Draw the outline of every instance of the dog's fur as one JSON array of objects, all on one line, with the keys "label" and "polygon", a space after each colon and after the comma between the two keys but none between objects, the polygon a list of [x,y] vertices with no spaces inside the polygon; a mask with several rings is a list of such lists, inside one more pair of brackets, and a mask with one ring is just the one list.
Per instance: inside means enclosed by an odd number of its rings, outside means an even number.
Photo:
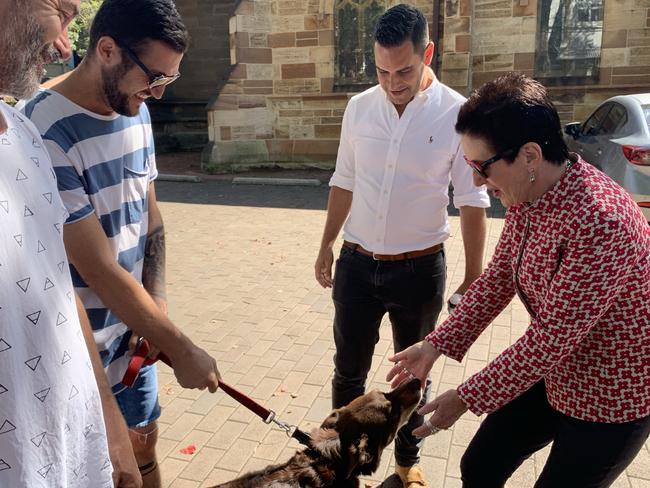
[{"label": "dog's fur", "polygon": [[398,430],[407,420],[420,401],[421,393],[419,380],[415,379],[401,385],[390,393],[383,393],[375,390],[356,399],[346,406],[335,410],[327,417],[320,427],[312,432],[311,446],[295,453],[291,459],[283,464],[270,466],[262,470],[250,473],[214,488],[323,488],[333,487],[356,488],[359,484],[358,475],[371,475],[379,466],[381,454],[386,446],[392,442]]}]

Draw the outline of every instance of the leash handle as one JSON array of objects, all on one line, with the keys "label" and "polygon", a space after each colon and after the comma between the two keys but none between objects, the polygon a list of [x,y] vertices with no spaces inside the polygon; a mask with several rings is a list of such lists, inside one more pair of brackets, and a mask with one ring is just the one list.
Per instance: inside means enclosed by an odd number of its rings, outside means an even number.
[{"label": "leash handle", "polygon": [[159,360],[171,367],[171,362],[167,356],[161,352],[155,360],[148,357],[150,350],[150,346],[147,340],[140,336],[126,371],[121,383],[127,387],[131,388],[135,383],[142,367],[154,364]]}]

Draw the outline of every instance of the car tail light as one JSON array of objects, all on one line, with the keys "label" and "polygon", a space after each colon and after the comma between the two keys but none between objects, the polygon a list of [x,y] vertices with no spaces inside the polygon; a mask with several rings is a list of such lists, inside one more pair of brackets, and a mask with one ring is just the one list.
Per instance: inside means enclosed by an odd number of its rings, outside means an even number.
[{"label": "car tail light", "polygon": [[628,161],[633,164],[646,166],[650,164],[650,148],[640,147],[635,146],[623,145],[622,149],[625,156]]}]

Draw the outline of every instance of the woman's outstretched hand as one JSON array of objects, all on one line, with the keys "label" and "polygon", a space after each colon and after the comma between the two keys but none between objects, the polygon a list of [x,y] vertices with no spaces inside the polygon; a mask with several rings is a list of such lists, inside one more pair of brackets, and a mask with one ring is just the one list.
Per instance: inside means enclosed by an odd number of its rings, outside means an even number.
[{"label": "woman's outstretched hand", "polygon": [[389,361],[396,363],[387,375],[387,381],[391,382],[391,387],[394,388],[406,380],[414,377],[419,379],[423,388],[430,370],[434,363],[441,354],[428,342],[424,340],[400,352],[389,358]]},{"label": "woman's outstretched hand", "polygon": [[468,409],[456,390],[449,390],[436,398],[419,409],[418,414],[425,416],[433,411],[433,415],[425,419],[423,425],[413,430],[412,434],[416,437],[422,438],[450,428]]}]

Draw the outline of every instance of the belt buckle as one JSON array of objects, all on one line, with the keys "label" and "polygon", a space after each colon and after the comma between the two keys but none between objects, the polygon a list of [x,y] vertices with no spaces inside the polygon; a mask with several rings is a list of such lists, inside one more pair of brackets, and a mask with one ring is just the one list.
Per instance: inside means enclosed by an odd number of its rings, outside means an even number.
[{"label": "belt buckle", "polygon": [[375,255],[377,253],[373,252],[372,253],[372,257],[374,261],[379,261],[378,257],[377,259]]}]

